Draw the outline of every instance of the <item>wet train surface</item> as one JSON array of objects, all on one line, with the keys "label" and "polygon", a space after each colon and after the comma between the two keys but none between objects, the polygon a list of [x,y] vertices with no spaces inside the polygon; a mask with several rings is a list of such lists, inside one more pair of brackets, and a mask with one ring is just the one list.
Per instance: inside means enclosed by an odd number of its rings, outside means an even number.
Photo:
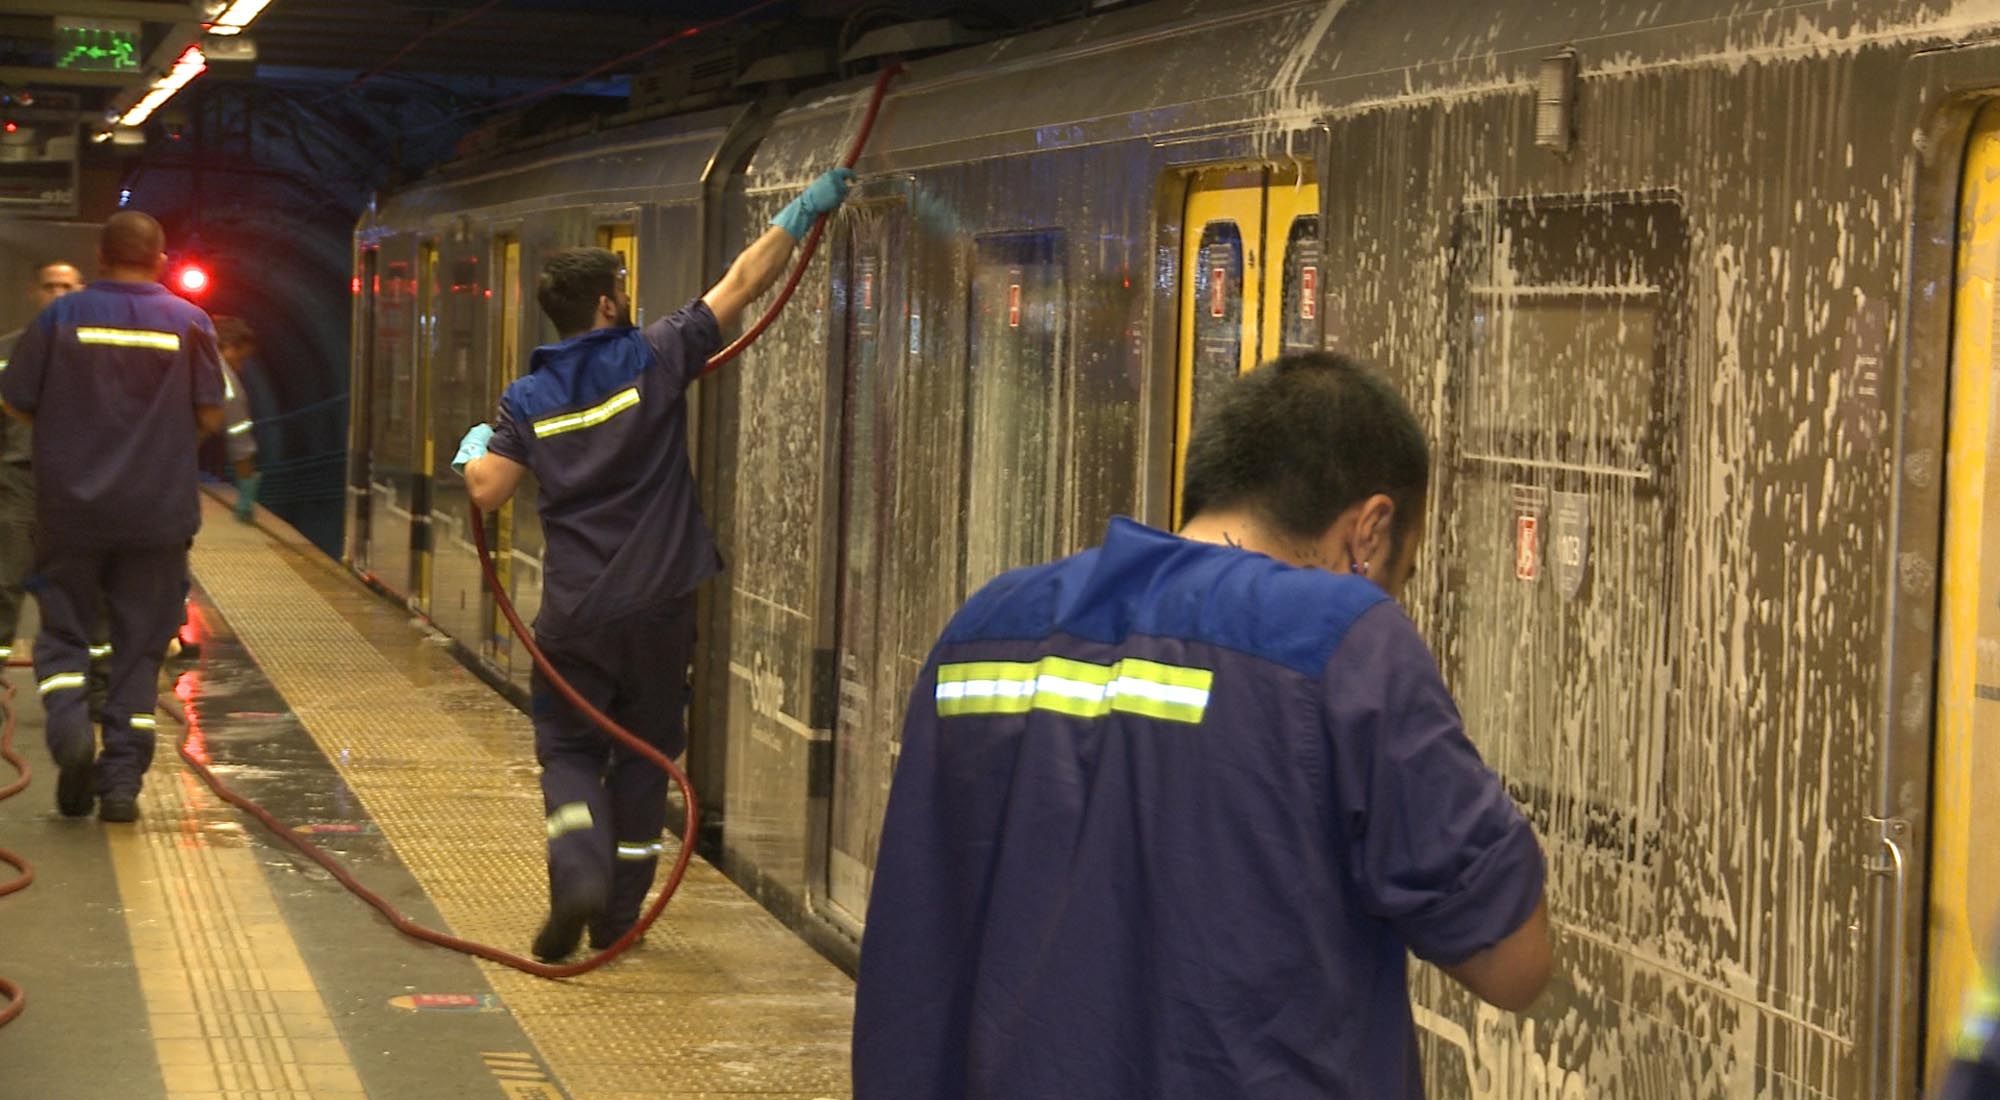
[{"label": "wet train surface", "polygon": [[[729,568],[703,592],[690,763],[708,808],[704,841],[731,876],[839,959],[855,952],[903,704],[937,629],[961,599],[1000,570],[1091,545],[1115,513],[1172,526],[1187,428],[1217,384],[1284,349],[1327,346],[1359,355],[1394,375],[1430,428],[1438,469],[1412,611],[1434,645],[1473,737],[1545,838],[1561,977],[1531,1014],[1498,1014],[1423,967],[1414,981],[1429,1084],[1436,1097],[1912,1097],[1935,1070],[2000,900],[1995,824],[1975,796],[2000,788],[2000,714],[2000,504],[1992,366],[2000,234],[2000,4],[1986,0],[1664,0],[1654,3],[1154,3],[914,62],[892,87],[851,199],[787,313],[740,361],[697,386],[692,411],[704,503]],[[346,561],[450,636],[498,683],[525,684],[527,668],[481,588],[451,450],[550,332],[533,305],[532,275],[551,250],[595,241],[626,255],[642,322],[690,299],[850,140],[872,82],[867,74],[782,98],[630,123],[458,164],[381,199],[356,229],[355,396]],[[540,535],[528,494],[492,521],[507,586],[526,612],[537,602]]]}]

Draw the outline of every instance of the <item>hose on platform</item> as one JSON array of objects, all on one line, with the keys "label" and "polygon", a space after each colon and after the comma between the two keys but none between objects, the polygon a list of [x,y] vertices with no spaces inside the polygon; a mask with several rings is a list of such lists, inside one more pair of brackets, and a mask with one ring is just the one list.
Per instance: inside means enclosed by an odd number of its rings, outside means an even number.
[{"label": "hose on platform", "polygon": [[[197,725],[168,698],[161,705],[190,731],[179,745],[179,757],[220,797],[258,821],[320,866],[407,936],[541,977],[555,979],[574,977],[602,967],[638,941],[662,913],[684,878],[698,833],[699,806],[687,775],[667,756],[593,706],[561,676],[534,642],[532,632],[519,616],[497,576],[485,534],[485,515],[475,507],[470,513],[473,538],[487,586],[514,633],[549,684],[583,715],[626,747],[667,772],[684,795],[684,827],[677,857],[656,897],[632,928],[603,950],[575,963],[550,964],[430,929],[411,920],[357,880],[338,861],[251,800],[229,789],[195,752]],[[816,251],[825,227],[824,215],[815,221],[786,285],[757,323],[710,359],[700,374],[704,376],[739,355],[768,328],[793,295]],[[875,123],[890,81],[903,70],[893,63],[880,72],[858,131],[840,166],[851,168],[862,152]],[[19,993],[0,985],[15,998],[12,1005],[19,1006]],[[11,733],[11,707],[6,722]]]},{"label": "hose on platform", "polygon": [[[14,704],[15,688],[7,683],[0,698],[0,710],[4,710],[4,717],[0,719],[0,756],[18,772],[16,779],[0,790],[0,801],[13,796],[28,788],[33,773],[27,761],[15,748],[16,720]],[[0,898],[23,890],[34,881],[33,865],[23,857],[7,849],[0,848],[0,861],[12,866],[18,873],[14,879],[0,885]],[[21,1014],[26,1004],[26,995],[17,984],[0,975],[0,996],[6,997],[6,1003],[0,1007],[0,1027],[4,1027]]]}]

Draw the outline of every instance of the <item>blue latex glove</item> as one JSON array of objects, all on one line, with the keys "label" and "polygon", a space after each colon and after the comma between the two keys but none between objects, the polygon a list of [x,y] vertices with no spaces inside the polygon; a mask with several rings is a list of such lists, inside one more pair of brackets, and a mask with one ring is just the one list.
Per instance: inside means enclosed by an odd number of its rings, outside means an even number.
[{"label": "blue latex glove", "polygon": [[835,168],[823,174],[810,185],[772,220],[771,224],[782,228],[795,240],[803,240],[818,217],[837,210],[845,199],[847,191],[856,178],[856,172],[847,168]]},{"label": "blue latex glove", "polygon": [[234,480],[237,491],[237,497],[234,512],[235,519],[246,523],[250,522],[256,504],[261,481],[261,473],[253,473],[245,477],[239,477]]},{"label": "blue latex glove", "polygon": [[483,423],[473,426],[463,437],[455,458],[451,464],[451,469],[462,477],[466,465],[473,460],[487,454],[493,430],[489,425]]}]

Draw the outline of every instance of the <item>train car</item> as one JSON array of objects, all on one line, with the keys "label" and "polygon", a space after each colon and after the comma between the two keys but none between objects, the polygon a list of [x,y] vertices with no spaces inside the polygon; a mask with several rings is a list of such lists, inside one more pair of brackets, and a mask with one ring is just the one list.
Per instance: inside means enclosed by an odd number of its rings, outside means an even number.
[{"label": "train car", "polygon": [[[693,753],[725,869],[839,955],[857,941],[902,706],[937,629],[963,597],[1001,569],[1089,546],[1112,514],[1176,523],[1180,450],[1212,387],[1285,349],[1328,346],[1362,355],[1397,378],[1431,428],[1437,471],[1413,612],[1433,642],[1472,734],[1545,838],[1562,977],[1531,1014],[1496,1013],[1424,967],[1414,983],[1432,1095],[1445,1098],[1915,1097],[1940,1067],[1979,940],[2000,916],[1996,825],[1977,797],[1999,789],[2000,554],[1993,293],[2000,248],[2000,5],[1983,0],[1666,0],[1650,5],[1218,1],[1145,5],[914,63],[891,92],[853,197],[788,314],[735,366],[699,386],[698,470],[730,570],[705,593]],[[869,93],[859,80],[803,94],[781,111],[663,121],[452,173],[386,200],[357,234],[360,296],[352,561],[501,670],[514,667],[465,571],[462,506],[439,454],[490,401],[537,333],[518,283],[540,252],[637,224],[642,300],[654,311],[689,297],[847,142]],[[439,255],[503,266],[509,224],[534,246],[513,273],[465,280],[467,321],[452,320]],[[514,588],[533,604],[533,519],[518,505],[508,528]],[[460,391],[439,377],[456,325],[470,326]],[[655,275],[648,256],[678,248],[674,274]]]}]

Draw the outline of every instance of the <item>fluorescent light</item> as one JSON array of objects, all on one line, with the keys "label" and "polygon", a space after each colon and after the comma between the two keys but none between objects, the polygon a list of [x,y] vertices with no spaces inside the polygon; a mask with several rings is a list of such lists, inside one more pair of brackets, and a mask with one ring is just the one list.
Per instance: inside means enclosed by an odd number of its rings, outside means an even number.
[{"label": "fluorescent light", "polygon": [[120,117],[120,124],[127,126],[139,126],[159,107],[206,69],[206,57],[198,46],[190,45],[179,57],[168,72],[154,83],[146,95]]},{"label": "fluorescent light", "polygon": [[210,33],[229,34],[238,33],[252,22],[272,0],[233,0],[229,7],[215,22]]}]

